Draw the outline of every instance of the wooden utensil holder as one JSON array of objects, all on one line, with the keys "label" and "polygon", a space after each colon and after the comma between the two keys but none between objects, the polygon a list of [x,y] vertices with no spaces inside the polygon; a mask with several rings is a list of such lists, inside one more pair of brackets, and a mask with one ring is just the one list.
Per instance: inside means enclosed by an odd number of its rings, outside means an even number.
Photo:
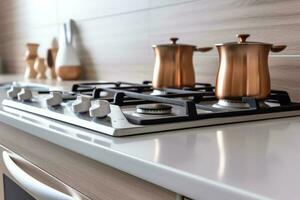
[{"label": "wooden utensil holder", "polygon": [[37,58],[35,63],[34,68],[37,73],[37,79],[46,79],[45,71],[46,73],[45,59],[43,58]]},{"label": "wooden utensil holder", "polygon": [[25,55],[26,66],[24,78],[27,79],[31,79],[36,78],[37,73],[34,68],[34,64],[37,57],[37,52],[39,45],[40,44],[32,43],[27,43],[26,46],[27,49]]}]

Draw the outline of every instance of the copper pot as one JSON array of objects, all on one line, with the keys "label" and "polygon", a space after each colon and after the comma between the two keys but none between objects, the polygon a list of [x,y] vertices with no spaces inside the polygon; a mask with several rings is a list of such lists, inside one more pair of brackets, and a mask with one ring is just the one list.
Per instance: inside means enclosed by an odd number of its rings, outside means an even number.
[{"label": "copper pot", "polygon": [[235,100],[241,99],[243,97],[253,97],[257,99],[266,99],[270,93],[270,78],[268,64],[268,56],[270,51],[275,52],[279,52],[285,49],[286,45],[278,45],[276,46],[272,44],[257,42],[249,42],[245,40],[251,35],[247,34],[237,34],[238,42],[233,42],[216,45],[218,50],[220,60],[219,61],[219,69],[216,82],[216,95],[218,99]]},{"label": "copper pot", "polygon": [[193,53],[196,51],[202,52],[206,52],[212,49],[212,47],[197,48],[193,45],[179,44],[176,43],[179,38],[171,38],[172,43],[170,44],[152,45],[155,52],[155,63],[153,79],[152,83],[154,88],[158,89],[163,88],[172,88],[193,87],[195,83],[195,76],[193,64]]}]

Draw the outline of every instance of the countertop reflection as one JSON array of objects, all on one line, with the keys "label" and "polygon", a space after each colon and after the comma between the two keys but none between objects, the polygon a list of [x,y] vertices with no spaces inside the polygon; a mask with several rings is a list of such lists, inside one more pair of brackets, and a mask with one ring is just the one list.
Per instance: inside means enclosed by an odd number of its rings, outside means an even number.
[{"label": "countertop reflection", "polygon": [[300,117],[272,120],[267,120],[255,122],[243,123],[192,129],[145,135],[126,137],[128,138],[117,139],[118,143],[113,145],[113,148],[131,155],[175,168],[194,175],[211,179],[232,186],[256,193],[270,198],[279,199],[293,199],[300,194],[298,187],[300,184],[300,175],[299,171],[300,167]]}]

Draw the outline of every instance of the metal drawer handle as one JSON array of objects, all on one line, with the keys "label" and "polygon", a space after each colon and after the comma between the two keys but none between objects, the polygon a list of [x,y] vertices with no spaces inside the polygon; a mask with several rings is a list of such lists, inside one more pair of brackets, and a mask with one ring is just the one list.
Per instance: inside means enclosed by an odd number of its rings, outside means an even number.
[{"label": "metal drawer handle", "polygon": [[55,189],[39,181],[28,174],[19,167],[11,158],[11,157],[8,152],[4,151],[3,152],[3,160],[5,165],[7,169],[10,173],[13,178],[18,181],[19,184],[26,189],[36,197],[39,199],[48,200],[75,200],[74,198]]}]

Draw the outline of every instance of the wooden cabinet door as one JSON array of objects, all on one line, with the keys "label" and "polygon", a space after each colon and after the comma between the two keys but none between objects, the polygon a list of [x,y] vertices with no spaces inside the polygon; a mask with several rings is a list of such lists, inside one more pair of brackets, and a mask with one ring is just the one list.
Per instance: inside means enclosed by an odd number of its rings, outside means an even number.
[{"label": "wooden cabinet door", "polygon": [[45,171],[39,168],[23,158],[4,147],[0,145],[0,166],[1,172],[0,177],[1,181],[1,199],[12,200],[18,199],[27,200],[45,200],[49,199],[72,200],[78,199],[83,200],[92,200],[51,175]]}]

